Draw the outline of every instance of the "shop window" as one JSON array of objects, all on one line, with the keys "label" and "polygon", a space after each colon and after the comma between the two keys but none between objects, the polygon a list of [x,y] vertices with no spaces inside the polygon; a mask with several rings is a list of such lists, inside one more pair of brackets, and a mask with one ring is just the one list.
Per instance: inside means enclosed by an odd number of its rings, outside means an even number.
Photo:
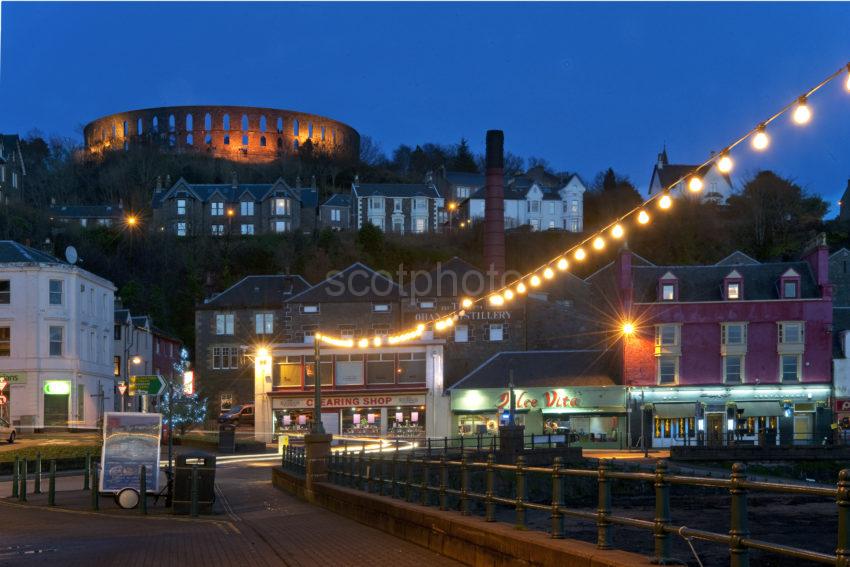
[{"label": "shop window", "polygon": [[381,414],[379,410],[375,408],[358,408],[354,407],[344,411],[342,427],[343,434],[375,437],[380,435],[381,425]]},{"label": "shop window", "polygon": [[364,384],[364,355],[360,354],[352,355],[337,355],[335,365],[335,381],[336,386],[355,386]]},{"label": "shop window", "polygon": [[390,437],[397,438],[421,438],[425,436],[425,413],[424,406],[396,406],[398,407],[388,409],[388,433]]},{"label": "shop window", "polygon": [[395,380],[395,356],[392,354],[368,354],[366,360],[366,378],[367,384],[392,384]]},{"label": "shop window", "polygon": [[397,371],[399,383],[424,383],[426,380],[426,364],[424,351],[414,353],[400,353],[398,356],[398,369]]},{"label": "shop window", "polygon": [[274,377],[273,388],[279,388],[301,387],[302,382],[303,365],[301,356],[285,356],[277,365],[278,369],[277,373]]},{"label": "shop window", "polygon": [[[319,361],[319,370],[321,378],[321,386],[331,386],[334,382],[334,361],[332,355],[321,355]],[[305,356],[305,386],[313,387],[315,384],[315,356]]]}]

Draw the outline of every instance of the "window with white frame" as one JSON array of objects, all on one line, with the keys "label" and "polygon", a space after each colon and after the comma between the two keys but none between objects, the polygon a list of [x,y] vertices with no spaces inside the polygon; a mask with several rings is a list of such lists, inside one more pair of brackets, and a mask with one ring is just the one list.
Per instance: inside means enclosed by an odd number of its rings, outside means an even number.
[{"label": "window with white frame", "polygon": [[215,224],[211,225],[211,234],[216,236],[220,236],[224,234],[224,225],[222,224]]},{"label": "window with white frame", "polygon": [[224,202],[211,202],[210,206],[211,208],[211,216],[224,216]]},{"label": "window with white frame", "polygon": [[659,385],[664,385],[675,384],[678,382],[679,368],[679,356],[659,356],[657,359],[657,377]]},{"label": "window with white frame", "polygon": [[381,303],[383,304],[374,304],[373,307],[373,311],[376,312],[389,312],[390,310],[390,306],[389,304],[385,304]]},{"label": "window with white frame", "polygon": [[801,362],[802,356],[798,354],[784,354],[780,356],[780,377],[782,382],[786,382],[799,381],[801,377]]},{"label": "window with white frame", "polygon": [[11,301],[11,291],[10,280],[0,280],[0,304],[4,304],[8,305]]},{"label": "window with white frame", "polygon": [[212,369],[239,369],[239,347],[213,347],[212,351]]},{"label": "window with white frame", "polygon": [[337,222],[341,221],[341,210],[337,208],[332,208],[330,212],[331,216],[331,221],[335,221]]},{"label": "window with white frame", "polygon": [[186,236],[187,232],[187,223],[185,222],[180,222],[176,223],[176,235],[179,236]]},{"label": "window with white frame", "polygon": [[427,210],[427,200],[422,198],[416,198],[413,203],[413,207],[415,211],[423,211]]},{"label": "window with white frame", "polygon": [[383,209],[383,203],[384,201],[382,197],[369,197],[369,208],[375,210],[379,209]]},{"label": "window with white frame", "polygon": [[539,219],[530,219],[530,224],[531,228],[535,231],[539,230]]},{"label": "window with white frame", "polygon": [[435,302],[431,300],[420,300],[419,303],[419,308],[422,309],[434,309],[435,307]]},{"label": "window with white frame", "polygon": [[548,205],[548,213],[551,214],[555,214],[555,207],[556,203],[554,202],[549,202]]},{"label": "window with white frame", "polygon": [[741,295],[741,287],[739,282],[728,282],[726,285],[726,300],[736,300],[740,299]]},{"label": "window with white frame", "polygon": [[416,218],[414,221],[414,233],[424,233],[426,226],[426,220],[423,218]]},{"label": "window with white frame", "polygon": [[316,331],[311,329],[305,329],[304,332],[304,343],[307,344],[314,344],[315,340],[315,335]]},{"label": "window with white frame", "polygon": [[255,328],[256,334],[273,334],[274,324],[274,314],[267,312],[265,313],[255,313]]},{"label": "window with white frame", "polygon": [[578,207],[579,205],[578,200],[572,200],[571,203],[571,212],[577,214],[578,212]]},{"label": "window with white frame", "polygon": [[4,327],[0,327],[0,357],[9,357],[11,354],[11,327],[7,326],[2,326]]},{"label": "window with white frame", "polygon": [[274,198],[272,201],[272,214],[278,216],[285,216],[290,214],[290,199],[286,198]]},{"label": "window with white frame", "polygon": [[656,346],[679,346],[679,325],[656,325]]},{"label": "window with white frame", "polygon": [[398,213],[402,212],[402,206],[403,202],[401,198],[397,198],[393,199],[393,212]]},{"label": "window with white frame", "polygon": [[187,199],[176,199],[176,211],[178,216],[186,216],[186,211]]},{"label": "window with white frame", "polygon": [[254,216],[254,201],[242,201],[240,204],[240,216]]},{"label": "window with white frame", "polygon": [[493,342],[503,341],[503,324],[489,324],[489,341]]},{"label": "window with white frame", "polygon": [[723,357],[723,377],[725,383],[744,383],[744,356],[740,355],[727,355]]},{"label": "window with white frame", "polygon": [[803,343],[804,335],[804,327],[802,322],[783,322],[779,324],[779,342],[782,344],[799,344]]},{"label": "window with white frame", "polygon": [[470,187],[460,186],[456,188],[456,197],[459,199],[464,199],[469,197],[470,193]]},{"label": "window with white frame", "polygon": [[306,304],[302,305],[302,313],[319,313],[319,308],[318,304]]},{"label": "window with white frame", "polygon": [[63,355],[64,339],[64,327],[60,326],[49,326],[49,356],[60,357]]},{"label": "window with white frame", "polygon": [[354,339],[355,335],[355,327],[352,325],[344,325],[340,327],[340,334],[341,338],[346,339]]},{"label": "window with white frame", "polygon": [[49,282],[49,305],[63,305],[63,292],[64,284],[63,280],[59,280],[51,279]]},{"label": "window with white frame", "polygon": [[531,213],[539,213],[540,211],[540,201],[534,200],[529,200],[528,203],[528,212]]},{"label": "window with white frame", "polygon": [[721,341],[723,345],[745,345],[747,341],[746,334],[746,325],[743,323],[725,323],[721,325]]},{"label": "window with white frame", "polygon": [[790,279],[782,281],[783,298],[789,299],[798,297],[798,290],[799,286],[797,280],[791,280]]},{"label": "window with white frame", "polygon": [[241,234],[244,235],[251,235],[255,234],[254,229],[254,224],[242,224],[241,227]]},{"label": "window with white frame", "polygon": [[273,224],[274,232],[279,233],[284,233],[289,231],[290,225],[289,221],[275,221]]},{"label": "window with white frame", "polygon": [[216,335],[234,335],[234,313],[218,313],[215,315],[216,331]]},{"label": "window with white frame", "polygon": [[675,283],[662,283],[662,301],[675,301],[676,297],[675,290]]},{"label": "window with white frame", "polygon": [[455,325],[454,330],[454,341],[459,343],[463,343],[468,342],[468,325]]}]

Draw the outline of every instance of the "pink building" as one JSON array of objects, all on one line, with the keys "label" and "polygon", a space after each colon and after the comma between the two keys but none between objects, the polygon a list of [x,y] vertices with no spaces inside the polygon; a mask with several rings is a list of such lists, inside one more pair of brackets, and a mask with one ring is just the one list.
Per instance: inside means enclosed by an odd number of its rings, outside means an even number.
[{"label": "pink building", "polygon": [[828,249],[821,238],[796,262],[759,263],[739,251],[711,266],[657,266],[624,249],[615,262],[590,278],[604,294],[616,295],[623,320],[634,322],[634,332],[623,336],[623,382],[630,392],[632,411],[632,440],[639,440],[642,433],[653,446],[696,444],[722,445],[732,441],[747,444],[817,444],[829,431],[832,345],[832,288],[828,276]]}]

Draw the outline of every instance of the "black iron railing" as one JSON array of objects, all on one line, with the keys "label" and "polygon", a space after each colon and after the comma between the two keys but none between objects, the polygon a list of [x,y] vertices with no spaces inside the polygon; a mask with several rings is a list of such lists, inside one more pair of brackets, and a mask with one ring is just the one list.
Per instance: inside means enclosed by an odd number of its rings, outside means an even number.
[{"label": "black iron railing", "polygon": [[[551,467],[529,467],[521,455],[513,465],[496,464],[494,454],[488,454],[486,462],[474,462],[463,452],[458,460],[449,460],[444,454],[437,459],[396,451],[381,454],[361,452],[332,452],[329,462],[329,481],[375,494],[427,505],[437,504],[442,511],[458,507],[461,514],[471,515],[471,502],[483,504],[484,520],[495,522],[497,504],[514,509],[516,527],[526,529],[526,511],[535,510],[549,513],[551,520],[550,536],[554,538],[564,538],[564,519],[568,517],[596,524],[597,548],[612,549],[612,526],[625,526],[652,532],[654,544],[653,560],[661,564],[672,563],[672,537],[677,536],[717,543],[728,547],[731,567],[749,566],[749,551],[757,550],[839,567],[850,567],[850,469],[841,470],[836,488],[806,486],[747,480],[744,464],[735,463],[729,478],[706,478],[669,474],[665,461],[657,461],[655,473],[613,471],[605,460],[601,460],[597,469],[572,469],[563,467],[559,457]],[[836,554],[828,554],[751,538],[748,523],[747,498],[750,491],[813,496],[833,499],[837,502],[838,525]],[[729,531],[724,533],[673,525],[671,518],[670,495],[672,485],[728,490],[731,499]],[[612,484],[615,480],[651,483],[654,488],[655,504],[653,521],[612,514]],[[595,480],[597,491],[596,511],[580,510],[564,504],[565,481],[581,478]],[[545,475],[551,483],[551,502],[530,501],[526,492],[528,475]],[[512,494],[498,494],[496,488],[497,474],[512,477]],[[484,492],[471,490],[471,475],[484,473]],[[296,464],[303,456],[296,452],[291,456]]]},{"label": "black iron railing", "polygon": [[288,471],[303,474],[306,469],[306,451],[304,446],[288,445],[284,447],[282,455],[282,468]]}]

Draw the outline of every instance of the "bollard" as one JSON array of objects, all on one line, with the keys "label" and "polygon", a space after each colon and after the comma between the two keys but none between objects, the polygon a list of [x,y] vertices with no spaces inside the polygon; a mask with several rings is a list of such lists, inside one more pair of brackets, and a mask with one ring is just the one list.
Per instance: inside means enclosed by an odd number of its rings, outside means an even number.
[{"label": "bollard", "polygon": [[42,465],[42,461],[40,452],[37,452],[35,466],[34,490],[33,493],[36,494],[42,494],[41,485]]},{"label": "bollard", "polygon": [[516,514],[515,525],[515,529],[526,529],[525,516],[525,508],[524,504],[525,498],[525,457],[521,455],[516,458],[516,499],[515,510]]},{"label": "bollard", "polygon": [[469,471],[467,457],[464,453],[461,456],[461,493],[460,497],[461,511],[461,515],[470,515],[469,504],[469,498],[468,494],[469,490]]},{"label": "bollard", "polygon": [[98,490],[99,480],[99,473],[97,463],[94,463],[94,466],[91,467],[91,483],[90,487],[91,497],[91,509],[95,511],[99,510],[99,494]]},{"label": "bollard", "polygon": [[731,538],[730,543],[730,567],[749,567],[749,549],[743,545],[741,539],[749,537],[747,503],[747,490],[738,484],[746,480],[746,466],[741,463],[735,463],[732,468],[730,493],[731,497],[731,518],[729,534]]},{"label": "bollard", "polygon": [[18,498],[19,494],[19,476],[20,458],[16,456],[13,466],[12,475],[12,491],[11,498]]},{"label": "bollard", "polygon": [[556,539],[560,539],[564,537],[564,518],[560,508],[563,506],[563,480],[560,471],[562,461],[560,457],[555,457],[553,461],[552,476],[552,490],[551,537]]},{"label": "bollard", "polygon": [[198,511],[199,487],[199,479],[197,465],[192,465],[191,482],[191,488],[190,513],[191,517],[198,517],[199,512]]},{"label": "bollard", "polygon": [[426,506],[428,505],[429,495],[428,490],[429,470],[429,466],[430,455],[422,460],[423,467],[420,488],[420,501],[421,505]]},{"label": "bollard", "polygon": [[409,452],[406,459],[406,464],[407,472],[405,484],[405,500],[408,502],[412,502],[413,498],[413,492],[412,492],[414,480],[414,469],[412,461],[412,456]]},{"label": "bollard", "polygon": [[89,480],[89,476],[91,473],[91,454],[87,451],[85,457],[85,462],[83,474],[83,490],[90,490]]},{"label": "bollard", "polygon": [[49,480],[48,489],[48,506],[55,506],[56,477],[56,461],[51,459],[50,464]]},{"label": "bollard", "polygon": [[837,560],[835,564],[839,567],[850,567],[850,469],[842,469],[839,474],[839,479],[837,487],[838,523],[838,533],[836,555]]},{"label": "bollard", "polygon": [[448,510],[447,501],[448,468],[446,462],[446,457],[444,454],[440,459],[440,473],[439,496],[439,510]]},{"label": "bollard", "polygon": [[655,555],[654,562],[658,564],[667,564],[671,562],[671,542],[669,533],[665,532],[665,527],[671,522],[670,511],[670,485],[666,478],[667,468],[666,461],[658,460],[656,465],[655,484],[655,508],[654,527]]},{"label": "bollard", "polygon": [[493,500],[494,492],[495,480],[494,457],[493,453],[489,453],[487,458],[486,471],[486,482],[485,505],[485,521],[490,522],[495,522],[495,504]]},{"label": "bollard", "polygon": [[140,514],[145,515],[147,514],[147,482],[146,477],[147,471],[145,465],[140,466],[139,491],[139,495],[140,499],[139,504],[139,508]]},{"label": "bollard", "polygon": [[602,549],[611,549],[611,525],[608,518],[611,512],[611,487],[607,475],[609,468],[608,462],[604,460],[600,460],[598,468],[598,493],[597,526],[598,531],[597,542],[597,548]]},{"label": "bollard", "polygon": [[20,483],[19,490],[19,501],[23,502],[27,502],[27,466],[28,464],[26,459],[22,459],[20,463],[20,470],[19,479]]}]

